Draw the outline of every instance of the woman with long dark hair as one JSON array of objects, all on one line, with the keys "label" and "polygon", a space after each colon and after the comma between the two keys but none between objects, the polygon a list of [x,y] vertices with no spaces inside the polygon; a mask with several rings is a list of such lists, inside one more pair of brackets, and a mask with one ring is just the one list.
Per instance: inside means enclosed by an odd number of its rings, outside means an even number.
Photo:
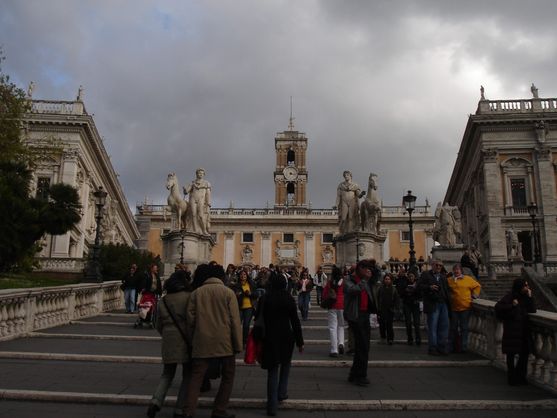
[{"label": "woman with long dark hair", "polygon": [[536,309],[532,293],[527,280],[520,278],[514,280],[511,292],[504,296],[495,306],[496,317],[503,320],[502,352],[506,354],[506,358],[508,373],[508,381],[509,385],[520,385],[527,384],[527,364],[528,356],[533,346],[533,340],[530,331],[528,316],[529,313],[535,313]]},{"label": "woman with long dark hair", "polygon": [[264,324],[264,336],[255,336],[263,339],[263,349],[261,367],[268,371],[267,380],[267,415],[272,416],[276,415],[279,402],[288,398],[287,390],[289,373],[294,346],[295,343],[302,353],[304,344],[301,326],[296,310],[296,303],[292,296],[287,292],[287,280],[282,276],[273,272],[269,278],[268,292],[260,299],[256,314],[256,320],[263,314]]}]

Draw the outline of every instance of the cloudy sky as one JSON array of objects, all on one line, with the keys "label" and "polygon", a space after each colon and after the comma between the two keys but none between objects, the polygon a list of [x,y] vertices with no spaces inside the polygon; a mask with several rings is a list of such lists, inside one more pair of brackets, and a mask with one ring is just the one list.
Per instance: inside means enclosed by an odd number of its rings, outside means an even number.
[{"label": "cloudy sky", "polygon": [[542,97],[557,97],[555,74],[557,66],[557,1],[538,1],[339,1],[295,0],[209,1],[111,1],[3,0],[0,5],[0,40],[6,59],[1,69],[23,88],[35,81],[34,99],[74,100],[79,84],[85,86],[84,101],[102,135],[131,207],[146,197],[155,204],[166,201],[165,179],[168,171],[175,171],[183,184],[192,180],[196,167],[203,166],[213,187],[213,207],[227,207],[231,199],[236,207],[263,207],[274,202],[274,136],[287,128],[292,95],[296,129],[308,134],[309,199],[314,207],[332,207],[343,169],[351,169],[356,182],[364,186],[370,171],[379,174],[380,192],[385,205],[399,204],[406,190],[411,189],[423,205],[427,196],[433,205],[444,196],[469,114],[475,112],[482,84],[488,99],[531,98],[530,85],[534,81]]}]

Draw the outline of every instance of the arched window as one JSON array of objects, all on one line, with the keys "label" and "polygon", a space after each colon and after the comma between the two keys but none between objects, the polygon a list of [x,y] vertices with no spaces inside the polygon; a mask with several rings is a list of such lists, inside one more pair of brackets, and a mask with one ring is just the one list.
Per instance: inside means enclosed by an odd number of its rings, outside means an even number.
[{"label": "arched window", "polygon": [[291,182],[290,182],[288,183],[287,184],[286,190],[287,192],[287,204],[290,205],[295,204],[295,184]]},{"label": "arched window", "polygon": [[294,150],[290,149],[287,153],[287,165],[291,166],[294,165],[295,165],[295,154]]}]

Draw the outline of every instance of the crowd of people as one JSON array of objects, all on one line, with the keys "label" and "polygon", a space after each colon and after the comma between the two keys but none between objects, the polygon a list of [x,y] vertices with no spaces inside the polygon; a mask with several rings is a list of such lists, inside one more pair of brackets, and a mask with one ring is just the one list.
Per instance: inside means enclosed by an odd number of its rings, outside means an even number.
[{"label": "crowd of people", "polygon": [[[212,417],[233,418],[226,410],[233,385],[235,370],[235,356],[246,348],[252,322],[264,324],[264,332],[251,336],[262,341],[263,351],[259,360],[263,369],[267,369],[267,415],[276,415],[279,403],[288,398],[288,378],[294,346],[303,352],[304,342],[300,320],[308,320],[311,291],[315,290],[318,305],[326,310],[329,334],[329,356],[354,355],[347,381],[360,386],[370,385],[367,370],[372,326],[377,323],[382,344],[392,345],[395,339],[393,322],[398,319],[405,322],[407,344],[421,346],[422,312],[427,330],[427,353],[433,356],[444,356],[450,353],[465,353],[468,349],[468,326],[473,300],[479,296],[482,287],[472,272],[457,262],[448,272],[441,261],[433,260],[428,269],[405,268],[401,266],[395,274],[379,267],[373,259],[366,259],[342,270],[334,265],[328,275],[320,267],[312,276],[307,268],[287,270],[273,267],[237,267],[230,264],[226,269],[214,262],[198,266],[193,276],[185,265],[176,265],[176,271],[162,284],[155,264],[141,278],[141,296],[151,293],[157,300],[164,293],[158,302],[156,327],[162,336],[163,372],[146,414],[153,418],[161,407],[178,366],[182,364],[182,382],[179,390],[174,417],[193,416],[200,392],[210,388],[210,379],[217,376],[222,379],[214,402]],[[536,311],[528,281],[516,279],[511,292],[496,304],[497,317],[504,322],[503,351],[507,356],[510,385],[524,384],[526,380],[526,361],[530,348],[527,314]],[[128,288],[137,290],[139,286],[128,286],[137,269],[133,264],[123,282],[127,311],[134,312],[133,292],[127,292]],[[345,342],[345,321],[349,327]]]}]

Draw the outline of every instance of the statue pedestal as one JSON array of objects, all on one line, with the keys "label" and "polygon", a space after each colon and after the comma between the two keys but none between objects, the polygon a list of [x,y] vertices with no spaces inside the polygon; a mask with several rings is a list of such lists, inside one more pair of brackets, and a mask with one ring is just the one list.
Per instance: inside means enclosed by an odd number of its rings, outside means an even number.
[{"label": "statue pedestal", "polygon": [[464,254],[465,248],[464,244],[454,244],[452,245],[442,245],[433,247],[431,251],[433,260],[439,260],[443,262],[447,271],[451,270],[453,265],[460,262],[462,255]]},{"label": "statue pedestal", "polygon": [[182,251],[182,242],[183,244],[183,260],[184,264],[188,265],[193,272],[199,264],[210,262],[211,258],[211,251],[215,243],[210,235],[204,235],[191,232],[172,231],[161,237],[163,244],[163,249],[162,260],[164,264],[164,275],[167,276],[173,272],[175,264],[180,263]]},{"label": "statue pedestal", "polygon": [[522,269],[524,266],[524,262],[521,256],[512,256],[508,259],[511,265],[511,269],[513,273],[515,273],[520,274]]},{"label": "statue pedestal", "polygon": [[357,231],[343,234],[335,237],[336,256],[337,265],[341,267],[355,263],[359,260],[373,258],[380,264],[383,260],[383,245],[387,236],[366,232]]}]

